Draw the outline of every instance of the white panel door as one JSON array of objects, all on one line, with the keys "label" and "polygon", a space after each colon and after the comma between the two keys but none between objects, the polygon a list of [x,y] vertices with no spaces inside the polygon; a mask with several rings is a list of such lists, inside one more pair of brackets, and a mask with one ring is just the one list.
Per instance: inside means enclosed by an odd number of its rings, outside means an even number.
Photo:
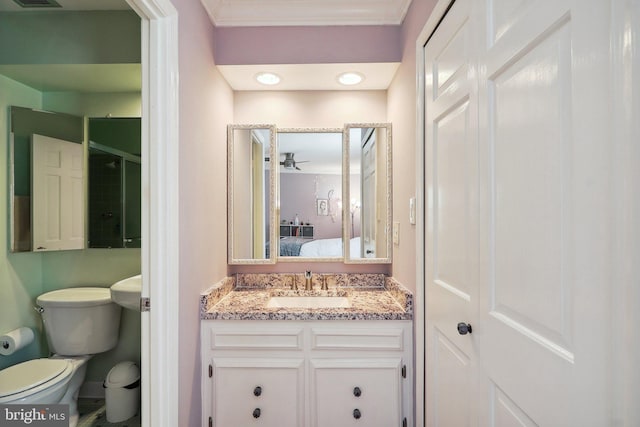
[{"label": "white panel door", "polygon": [[[426,280],[426,419],[429,426],[539,426],[560,427],[612,425],[609,370],[610,291],[607,283],[611,269],[608,252],[612,224],[610,208],[606,200],[610,191],[611,157],[608,147],[609,2],[598,0],[487,0],[470,2],[457,0],[425,47]],[[456,322],[472,323],[473,332],[462,336],[456,333]]]},{"label": "white panel door", "polygon": [[608,140],[609,2],[600,0],[521,0],[487,0],[479,21],[485,26],[479,61],[480,161],[481,214],[479,351],[483,368],[481,424],[489,426],[611,426],[607,367],[609,317],[607,275],[609,221],[607,216],[610,175]]},{"label": "white panel door", "polygon": [[426,268],[426,368],[427,386],[426,418],[428,426],[451,427],[474,426],[477,415],[475,392],[477,383],[475,346],[472,334],[460,335],[457,329],[458,323],[477,325],[478,279],[477,269],[478,225],[477,158],[478,147],[477,126],[477,92],[474,79],[475,72],[472,60],[472,24],[470,17],[472,2],[465,0],[457,0],[425,48],[425,62],[426,154],[427,253]]},{"label": "white panel door", "polygon": [[85,245],[85,228],[84,223],[85,213],[84,156],[83,145],[50,137],[34,134],[32,138],[32,221],[33,251],[40,251],[82,249]]}]

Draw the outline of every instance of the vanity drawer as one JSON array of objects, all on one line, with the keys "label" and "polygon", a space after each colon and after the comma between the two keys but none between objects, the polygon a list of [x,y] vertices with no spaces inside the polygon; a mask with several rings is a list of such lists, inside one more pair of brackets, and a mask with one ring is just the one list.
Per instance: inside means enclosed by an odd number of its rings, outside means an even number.
[{"label": "vanity drawer", "polygon": [[302,427],[304,423],[304,359],[234,358],[213,358],[212,391],[213,425],[222,427],[229,426],[296,427]]},{"label": "vanity drawer", "polygon": [[207,332],[210,350],[302,350],[304,346],[304,336],[302,327],[286,328],[268,328],[250,325],[246,321],[244,327],[240,328],[235,327],[231,328],[226,328],[223,326],[215,325],[209,326]]},{"label": "vanity drawer", "polygon": [[350,350],[381,351],[402,351],[404,348],[404,331],[402,328],[366,329],[348,329],[325,328],[320,327],[311,329],[311,350]]}]

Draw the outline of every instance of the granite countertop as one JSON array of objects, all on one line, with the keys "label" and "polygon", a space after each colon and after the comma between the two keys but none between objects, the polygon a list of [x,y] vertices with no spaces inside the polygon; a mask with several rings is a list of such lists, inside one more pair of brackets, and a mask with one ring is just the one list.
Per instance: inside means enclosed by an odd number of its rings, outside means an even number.
[{"label": "granite countertop", "polygon": [[[313,274],[314,291],[291,290],[292,275],[297,281],[298,289],[304,288],[304,279],[302,274],[239,274],[233,277],[227,277],[200,295],[200,312],[202,320],[411,320],[413,316],[413,296],[411,292],[394,279],[380,274]],[[343,296],[349,299],[350,307],[342,308],[297,308],[266,307],[271,296]],[[320,276],[325,276],[329,287],[327,291],[320,291]]]}]

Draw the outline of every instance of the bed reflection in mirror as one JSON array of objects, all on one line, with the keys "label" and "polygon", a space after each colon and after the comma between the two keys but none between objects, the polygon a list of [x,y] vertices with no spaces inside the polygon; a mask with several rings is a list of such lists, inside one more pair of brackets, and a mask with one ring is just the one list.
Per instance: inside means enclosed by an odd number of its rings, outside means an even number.
[{"label": "bed reflection in mirror", "polygon": [[342,150],[343,136],[342,129],[279,129],[277,138],[279,159],[278,165],[279,177],[280,217],[279,230],[279,256],[289,261],[296,261],[311,258],[315,260],[324,259],[337,259],[341,261],[344,255],[342,244],[343,224],[342,177]]}]

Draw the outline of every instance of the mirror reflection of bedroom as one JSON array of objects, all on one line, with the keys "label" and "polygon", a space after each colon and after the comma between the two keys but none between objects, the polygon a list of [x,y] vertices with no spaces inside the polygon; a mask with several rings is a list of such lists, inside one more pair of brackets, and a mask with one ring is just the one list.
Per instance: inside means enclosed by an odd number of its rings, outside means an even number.
[{"label": "mirror reflection of bedroom", "polygon": [[278,130],[280,220],[279,225],[279,257],[318,258],[343,258],[342,238],[343,234],[342,167],[342,129],[304,132]]}]

